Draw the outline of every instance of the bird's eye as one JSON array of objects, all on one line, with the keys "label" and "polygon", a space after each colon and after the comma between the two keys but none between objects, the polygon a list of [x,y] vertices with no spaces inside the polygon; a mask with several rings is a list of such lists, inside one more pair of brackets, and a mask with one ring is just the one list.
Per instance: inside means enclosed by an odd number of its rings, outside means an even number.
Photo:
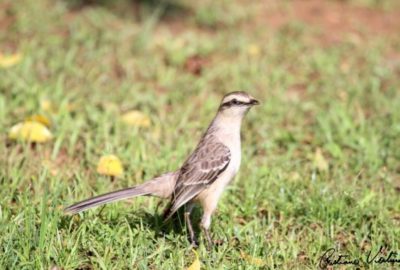
[{"label": "bird's eye", "polygon": [[236,105],[240,104],[239,103],[237,99],[233,99],[232,102],[232,104]]}]

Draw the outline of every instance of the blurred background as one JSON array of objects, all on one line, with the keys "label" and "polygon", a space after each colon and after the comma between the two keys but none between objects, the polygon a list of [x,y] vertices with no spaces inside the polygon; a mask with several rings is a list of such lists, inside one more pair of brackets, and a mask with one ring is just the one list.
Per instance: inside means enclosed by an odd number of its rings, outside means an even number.
[{"label": "blurred background", "polygon": [[[6,269],[19,267],[46,268],[56,264],[67,269],[125,267],[168,269],[187,266],[194,255],[186,249],[185,234],[175,234],[160,244],[162,237],[157,235],[161,220],[139,214],[144,211],[151,216],[159,212],[156,200],[140,199],[130,204],[116,204],[106,208],[102,218],[97,210],[87,214],[93,218],[73,219],[62,216],[61,207],[83,198],[139,183],[159,173],[177,168],[192,149],[216,111],[221,97],[229,91],[245,90],[262,101],[262,105],[253,109],[245,120],[243,136],[243,159],[241,173],[222,199],[218,220],[212,226],[217,238],[233,238],[211,256],[201,253],[202,263],[211,270],[233,264],[250,269],[254,263],[247,255],[258,258],[272,269],[313,268],[322,251],[331,247],[339,247],[354,257],[380,244],[399,250],[400,193],[400,0],[240,0],[228,1],[86,0],[56,1],[0,0],[0,227],[1,265]],[[102,155],[116,154],[123,166],[123,176],[115,180],[99,174],[98,162]],[[39,136],[45,136],[44,143],[27,144],[24,122],[40,122]]]}]

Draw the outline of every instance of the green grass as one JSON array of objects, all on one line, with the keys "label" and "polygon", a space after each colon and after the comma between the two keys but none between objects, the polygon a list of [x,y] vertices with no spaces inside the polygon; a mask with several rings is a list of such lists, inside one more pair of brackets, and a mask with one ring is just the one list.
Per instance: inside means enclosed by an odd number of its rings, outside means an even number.
[{"label": "green grass", "polygon": [[[246,116],[243,128],[242,167],[234,182],[224,194],[212,223],[213,236],[225,242],[210,253],[201,245],[199,254],[203,269],[258,269],[240,256],[241,252],[265,260],[268,269],[315,269],[319,258],[326,249],[333,247],[353,257],[363,256],[369,250],[377,250],[381,245],[400,252],[400,84],[399,35],[371,34],[362,29],[359,36],[344,33],[339,43],[326,44],[318,39],[319,27],[295,20],[277,29],[261,20],[259,1],[210,1],[142,2],[136,5],[138,12],[135,16],[129,11],[135,9],[122,0],[111,4],[106,1],[78,8],[80,1],[6,1],[0,4],[0,38],[0,53],[23,52],[23,61],[0,72],[0,269],[49,269],[52,265],[68,269],[185,269],[194,259],[183,223],[163,224],[161,217],[163,205],[155,198],[140,198],[89,211],[74,217],[63,216],[62,207],[91,196],[140,183],[160,173],[178,168],[195,145],[214,113],[223,94],[234,90],[246,90],[263,102]],[[11,126],[32,114],[41,113],[40,101],[50,99],[57,112],[51,115],[53,142],[34,146],[8,141],[7,133]],[[111,153],[120,157],[125,167],[125,176],[113,182],[95,172],[100,155]],[[118,121],[120,113],[133,107],[151,116],[151,128],[131,128]],[[194,75],[185,68],[186,61],[194,55],[204,60],[201,75]],[[322,171],[314,160],[318,148],[330,168]],[[277,3],[282,12],[290,10],[291,1]],[[355,1],[376,9],[375,1]],[[364,268],[381,269],[381,265],[373,264]],[[385,6],[396,2],[387,0]]]}]

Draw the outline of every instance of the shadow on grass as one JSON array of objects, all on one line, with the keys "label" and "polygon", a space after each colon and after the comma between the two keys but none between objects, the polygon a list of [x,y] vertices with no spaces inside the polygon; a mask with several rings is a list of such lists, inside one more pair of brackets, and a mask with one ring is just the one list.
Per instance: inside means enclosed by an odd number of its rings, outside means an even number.
[{"label": "shadow on grass", "polygon": [[109,10],[114,13],[119,17],[123,17],[129,19],[135,18],[133,19],[140,21],[145,20],[153,14],[156,10],[161,10],[161,14],[159,16],[159,20],[181,19],[192,14],[191,10],[189,8],[178,1],[172,0],[119,0],[115,1],[101,0],[64,0],[71,11],[79,11],[86,8],[97,7],[101,7]]},{"label": "shadow on grass", "polygon": [[[184,208],[182,207],[179,211],[172,216],[169,220],[165,221],[162,210],[157,208],[156,213],[151,213],[141,210],[134,212],[120,212],[109,215],[109,213],[105,214],[103,211],[104,208],[99,208],[96,213],[90,215],[91,217],[84,215],[83,217],[76,220],[71,224],[71,219],[74,216],[61,216],[59,223],[58,228],[69,230],[70,232],[79,230],[84,220],[96,217],[103,223],[114,228],[118,228],[123,223],[127,224],[123,219],[127,220],[129,227],[134,228],[140,224],[144,227],[155,232],[156,239],[164,239],[168,234],[175,238],[179,236],[186,235],[189,243],[190,243],[189,235],[187,229],[184,219]],[[198,239],[201,232],[199,225],[199,221],[201,220],[201,210],[198,208],[194,208],[191,217],[193,228]]]},{"label": "shadow on grass", "polygon": [[[136,212],[132,215],[129,215],[128,220],[129,226],[133,227],[134,226],[141,223],[142,224],[156,233],[157,238],[163,238],[167,235],[171,234],[175,237],[176,236],[185,235],[189,236],[186,225],[184,219],[184,208],[181,208],[177,213],[172,216],[169,220],[165,221],[161,210],[155,214],[142,211]],[[194,208],[191,217],[192,225],[195,232],[196,237],[199,238],[201,231],[199,224],[201,212],[199,208]],[[189,243],[190,241],[189,237],[188,239]]]}]

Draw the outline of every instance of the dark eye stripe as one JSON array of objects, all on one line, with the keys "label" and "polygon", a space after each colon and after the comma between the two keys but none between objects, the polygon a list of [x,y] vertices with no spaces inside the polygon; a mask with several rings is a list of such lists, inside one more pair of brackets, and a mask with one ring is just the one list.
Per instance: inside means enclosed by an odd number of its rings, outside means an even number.
[{"label": "dark eye stripe", "polygon": [[236,100],[231,100],[227,102],[226,102],[221,105],[223,107],[230,107],[234,105],[236,106],[245,105],[249,105],[250,103],[240,101]]}]

